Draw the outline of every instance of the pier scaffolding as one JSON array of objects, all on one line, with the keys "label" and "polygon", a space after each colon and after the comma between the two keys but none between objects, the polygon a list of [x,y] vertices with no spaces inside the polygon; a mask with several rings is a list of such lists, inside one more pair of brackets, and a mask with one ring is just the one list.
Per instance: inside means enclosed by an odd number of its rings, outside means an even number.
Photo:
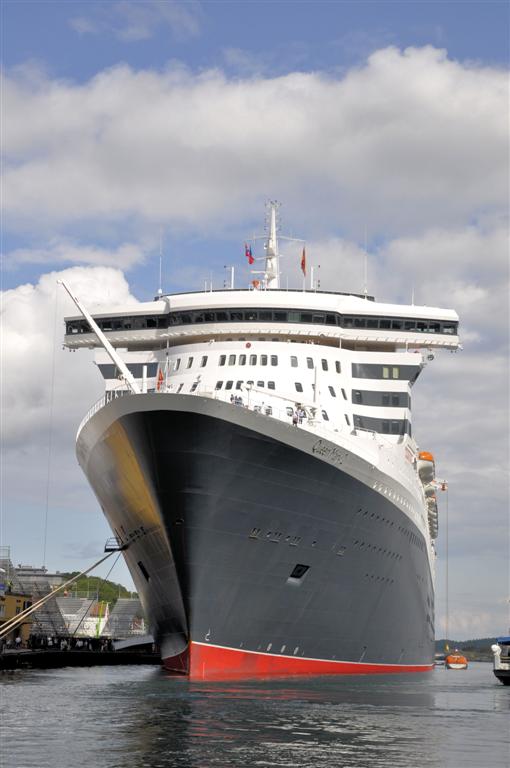
[{"label": "pier scaffolding", "polygon": [[142,636],[146,635],[147,631],[142,607],[139,599],[119,598],[116,602],[111,612],[107,622],[103,630],[103,636],[115,639],[126,639],[135,636]]}]

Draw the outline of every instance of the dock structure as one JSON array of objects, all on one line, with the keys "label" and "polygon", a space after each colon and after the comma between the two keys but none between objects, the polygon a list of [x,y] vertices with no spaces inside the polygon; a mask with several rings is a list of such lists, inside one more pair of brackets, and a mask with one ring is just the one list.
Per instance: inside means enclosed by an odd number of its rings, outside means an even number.
[{"label": "dock structure", "polygon": [[104,637],[120,640],[138,636],[144,636],[147,631],[142,607],[139,599],[135,598],[119,598],[111,611],[102,633]]}]

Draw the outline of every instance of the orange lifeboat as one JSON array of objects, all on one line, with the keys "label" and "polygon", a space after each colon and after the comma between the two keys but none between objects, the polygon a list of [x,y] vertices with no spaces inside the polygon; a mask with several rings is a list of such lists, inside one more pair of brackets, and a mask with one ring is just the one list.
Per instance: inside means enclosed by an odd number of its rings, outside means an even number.
[{"label": "orange lifeboat", "polygon": [[445,659],[445,664],[446,668],[450,669],[459,670],[468,668],[468,662],[465,656],[456,651],[455,652],[447,655]]},{"label": "orange lifeboat", "polygon": [[434,458],[432,454],[426,451],[423,451],[418,454],[418,460],[417,464],[419,476],[423,484],[430,484],[435,478],[435,467]]}]

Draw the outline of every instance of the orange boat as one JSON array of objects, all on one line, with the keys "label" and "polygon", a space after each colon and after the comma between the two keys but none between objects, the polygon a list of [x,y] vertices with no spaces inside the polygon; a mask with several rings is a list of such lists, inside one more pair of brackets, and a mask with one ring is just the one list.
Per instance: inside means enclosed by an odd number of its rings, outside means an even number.
[{"label": "orange boat", "polygon": [[467,669],[468,665],[467,659],[463,655],[456,651],[456,652],[447,655],[445,659],[445,664],[446,668],[451,669],[459,670],[460,669]]}]

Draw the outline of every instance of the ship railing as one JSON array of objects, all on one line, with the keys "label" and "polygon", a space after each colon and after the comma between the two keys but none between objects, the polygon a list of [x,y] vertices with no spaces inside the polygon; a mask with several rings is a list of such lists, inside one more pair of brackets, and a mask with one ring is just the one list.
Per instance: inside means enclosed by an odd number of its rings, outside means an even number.
[{"label": "ship railing", "polygon": [[87,422],[100,410],[106,405],[117,398],[133,394],[130,389],[115,389],[113,390],[107,390],[102,397],[97,400],[91,407],[82,420],[76,433],[79,434]]},{"label": "ship railing", "polygon": [[[194,392],[185,394],[207,397],[247,409],[258,414],[276,419],[285,424],[293,425],[293,421],[296,405],[290,401],[285,405],[280,405],[282,398],[274,395],[270,392],[254,388],[248,392],[246,390],[223,392],[205,386],[199,387]],[[373,441],[379,445],[391,442],[384,440],[384,436],[370,429],[358,427],[348,427],[336,428],[322,417],[323,407],[319,404],[313,406],[303,405],[304,416],[298,419],[297,427],[308,430],[337,444],[340,433],[344,438],[355,440],[363,434],[371,436]],[[89,420],[101,409],[118,398],[132,395],[132,391],[126,388],[119,388],[111,390],[107,390],[101,398],[93,404],[83,419],[78,429],[78,434]],[[152,394],[163,394],[172,392],[171,388],[163,387],[159,390],[150,388],[147,393]]]}]

